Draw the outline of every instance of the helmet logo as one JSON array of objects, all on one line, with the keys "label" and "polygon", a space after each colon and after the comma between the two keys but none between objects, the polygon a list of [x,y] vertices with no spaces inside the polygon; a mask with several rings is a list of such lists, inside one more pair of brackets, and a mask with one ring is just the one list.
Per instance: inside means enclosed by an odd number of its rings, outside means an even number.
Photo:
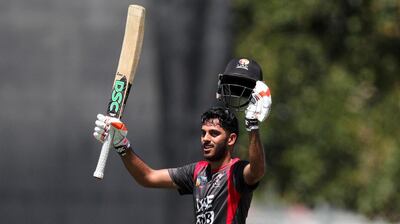
[{"label": "helmet logo", "polygon": [[236,64],[236,68],[239,68],[248,70],[248,66],[250,62],[249,61],[248,59],[243,58],[239,60],[237,66]]}]

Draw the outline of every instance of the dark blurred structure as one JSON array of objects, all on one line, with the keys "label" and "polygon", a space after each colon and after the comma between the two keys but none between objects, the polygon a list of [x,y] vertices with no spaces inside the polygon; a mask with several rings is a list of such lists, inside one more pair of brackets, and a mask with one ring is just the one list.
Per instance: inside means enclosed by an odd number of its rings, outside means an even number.
[{"label": "dark blurred structure", "polygon": [[400,1],[396,0],[383,1],[379,0],[364,1],[360,0],[316,1],[303,0],[293,1],[234,1],[236,53],[254,58],[258,61],[263,69],[264,79],[270,87],[273,100],[272,110],[263,136],[269,174],[263,183],[266,190],[277,194],[287,202],[304,204],[313,208],[326,205],[361,213],[371,218],[383,218],[398,223],[400,219],[400,149],[400,112]]},{"label": "dark blurred structure", "polygon": [[200,158],[198,133],[199,115],[212,101],[215,93],[217,74],[222,71],[231,54],[230,10],[228,1],[113,1],[77,1],[45,0],[37,2],[16,0],[0,2],[0,104],[1,141],[0,174],[0,223],[189,223],[192,219],[192,200],[190,196],[180,197],[176,191],[167,190],[146,189],[137,185],[130,177],[116,155],[112,153],[109,159],[104,180],[98,183],[92,176],[101,147],[92,137],[93,122],[96,114],[105,110],[121,47],[128,4],[143,4],[147,9],[145,39],[139,67],[125,113],[130,138],[137,153],[154,168],[172,167],[185,164]]}]

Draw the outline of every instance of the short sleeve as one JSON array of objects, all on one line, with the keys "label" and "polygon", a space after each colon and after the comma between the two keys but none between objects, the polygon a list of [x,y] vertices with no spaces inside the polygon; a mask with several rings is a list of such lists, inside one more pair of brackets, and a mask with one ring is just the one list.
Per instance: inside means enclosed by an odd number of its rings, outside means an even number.
[{"label": "short sleeve", "polygon": [[193,163],[188,165],[176,168],[174,168],[168,169],[169,174],[173,181],[178,187],[178,191],[181,195],[186,194],[192,194],[194,185],[193,175],[196,163]]},{"label": "short sleeve", "polygon": [[233,171],[232,176],[233,174],[233,179],[235,186],[236,190],[241,193],[250,192],[251,192],[256,189],[259,184],[259,182],[253,185],[249,185],[245,182],[243,174],[244,169],[249,162],[247,161],[238,161],[238,162],[234,164]]}]

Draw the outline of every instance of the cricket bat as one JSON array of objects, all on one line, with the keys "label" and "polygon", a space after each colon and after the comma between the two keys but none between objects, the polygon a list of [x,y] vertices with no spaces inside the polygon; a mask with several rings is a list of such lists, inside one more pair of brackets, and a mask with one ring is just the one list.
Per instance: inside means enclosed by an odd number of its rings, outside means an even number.
[{"label": "cricket bat", "polygon": [[[112,117],[121,118],[135,74],[139,60],[142,46],[144,31],[145,9],[144,7],[137,5],[130,5],[128,9],[127,18],[124,37],[120,56],[109,103],[108,102],[107,114]],[[102,146],[96,169],[94,172],[93,176],[101,180],[104,176],[104,171],[107,159],[114,133],[111,131]]]}]

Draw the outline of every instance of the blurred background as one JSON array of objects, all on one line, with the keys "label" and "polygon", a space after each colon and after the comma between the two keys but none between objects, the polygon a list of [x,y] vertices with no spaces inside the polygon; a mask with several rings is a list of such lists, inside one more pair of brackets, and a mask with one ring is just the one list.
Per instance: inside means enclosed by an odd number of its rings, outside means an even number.
[{"label": "blurred background", "polygon": [[[217,77],[231,57],[250,57],[262,65],[266,82],[272,90],[273,104],[270,117],[262,126],[261,133],[266,152],[268,172],[257,191],[248,218],[248,223],[392,223],[400,221],[400,126],[400,0],[343,0],[335,1],[301,0],[295,1],[279,0],[213,0],[161,1],[49,0],[1,0],[0,5],[0,151],[0,223],[191,223],[193,219],[191,196],[180,196],[174,190],[144,189],[132,180],[115,153],[110,153],[104,181],[97,181],[92,176],[101,146],[91,137],[96,113],[105,112],[120,52],[128,4],[141,4],[147,8],[144,44],[138,69],[125,112],[124,120],[128,125],[130,139],[137,153],[154,168],[176,167],[201,159],[199,136],[200,114],[214,101]],[[237,148],[238,156],[246,158],[247,137],[243,133]]]}]

